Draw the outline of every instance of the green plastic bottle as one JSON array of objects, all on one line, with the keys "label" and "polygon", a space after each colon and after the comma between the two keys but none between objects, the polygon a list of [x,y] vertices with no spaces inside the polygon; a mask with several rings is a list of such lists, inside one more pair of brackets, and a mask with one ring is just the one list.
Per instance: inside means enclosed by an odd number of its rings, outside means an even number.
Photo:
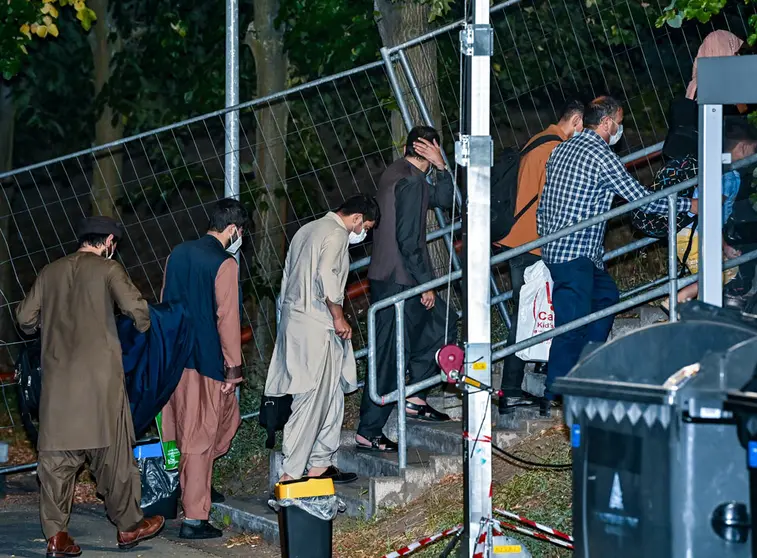
[{"label": "green plastic bottle", "polygon": [[180,452],[177,446],[176,441],[172,440],[167,441],[163,439],[162,418],[162,412],[156,416],[156,423],[164,457],[165,469],[169,471],[177,469],[179,465],[180,456]]}]

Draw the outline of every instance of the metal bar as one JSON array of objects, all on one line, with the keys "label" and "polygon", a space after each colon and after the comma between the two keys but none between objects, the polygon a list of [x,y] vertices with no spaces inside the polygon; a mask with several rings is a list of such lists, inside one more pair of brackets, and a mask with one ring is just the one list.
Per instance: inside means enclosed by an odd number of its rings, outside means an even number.
[{"label": "metal bar", "polygon": [[406,415],[406,408],[405,404],[406,396],[406,381],[405,344],[404,301],[400,301],[395,304],[396,348],[396,354],[398,397],[397,407],[398,425],[398,451],[399,467],[401,474],[406,469],[407,465]]},{"label": "metal bar", "polygon": [[[650,290],[607,308],[584,317],[549,331],[515,344],[493,353],[492,360],[496,361],[523,349],[540,343],[569,331],[579,328],[596,321],[665,295],[668,291],[668,286],[664,285]],[[750,261],[757,259],[757,249],[725,263],[724,269],[729,269]],[[699,273],[679,280],[678,286],[682,288],[694,283],[699,280]]]},{"label": "metal bar", "polygon": [[[403,49],[398,49],[397,54],[404,72],[409,88],[413,95],[425,124],[432,127],[436,127],[427,105],[420,89],[418,85],[416,77],[405,52]],[[501,316],[509,329],[511,326],[510,317],[505,307],[503,302],[498,302],[496,305]],[[462,209],[462,197],[455,178],[453,175],[455,202]],[[490,275],[490,286],[494,298],[499,297],[500,293],[499,288],[494,277]],[[441,210],[435,209],[438,223],[443,228],[446,224],[446,220]],[[456,254],[454,254],[452,263],[455,270],[460,269],[460,264]],[[445,152],[442,149],[442,156],[447,167],[451,168],[449,161]],[[452,238],[450,235],[450,245],[452,245]]]},{"label": "metal bar", "polygon": [[[239,27],[238,0],[226,0],[226,54],[225,77],[225,107],[229,108],[239,104]],[[230,111],[225,114],[225,166],[224,197],[239,199],[239,111]]]},{"label": "metal bar", "polygon": [[676,208],[677,202],[677,194],[673,193],[668,198],[668,269],[669,291],[669,319],[672,323],[677,321],[678,267],[676,233],[677,233],[677,212]]},{"label": "metal bar", "polygon": [[402,89],[400,86],[393,63],[391,59],[390,52],[386,47],[382,47],[380,51],[389,81],[399,108],[403,122],[407,130],[412,129],[413,125],[412,119],[402,93]]},{"label": "metal bar", "polygon": [[[465,172],[467,197],[464,245],[465,249],[465,310],[464,314],[466,338],[465,365],[466,375],[486,385],[491,385],[491,306],[490,191],[491,169],[488,152],[476,153],[492,148],[481,143],[471,145],[470,160]],[[482,520],[488,520],[492,514],[491,488],[492,484],[491,455],[491,415],[490,394],[483,391],[468,391],[464,398],[463,430],[469,434],[463,438],[464,464],[464,522],[468,557],[473,558],[476,551],[479,526]],[[490,139],[490,95],[491,53],[486,49],[478,50],[474,47],[472,56],[466,56],[468,82],[466,82],[468,106],[463,108],[466,112],[466,133],[473,137]],[[478,33],[484,35],[491,30],[489,15],[489,0],[473,0],[473,30],[478,44]]]},{"label": "metal bar", "polygon": [[717,306],[722,306],[722,140],[723,130],[722,105],[700,105],[699,128],[699,143],[700,213],[698,230],[699,242],[699,266],[701,278],[699,297],[701,301]]},{"label": "metal bar", "polygon": [[148,131],[137,134],[111,142],[75,152],[71,154],[37,163],[13,170],[0,173],[0,180],[10,177],[23,172],[27,172],[80,157],[115,148],[130,142],[173,130],[212,118],[222,116],[231,111],[239,111],[274,102],[289,95],[307,90],[328,83],[377,68],[384,65],[384,61],[377,61],[368,64],[315,80],[278,92],[251,100],[232,107],[221,109]]}]

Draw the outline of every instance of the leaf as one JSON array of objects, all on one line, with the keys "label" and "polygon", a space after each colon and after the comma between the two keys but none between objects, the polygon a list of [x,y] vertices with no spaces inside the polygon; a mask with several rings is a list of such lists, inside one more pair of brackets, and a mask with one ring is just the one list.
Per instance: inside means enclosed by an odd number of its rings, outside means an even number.
[{"label": "leaf", "polygon": [[683,18],[682,14],[678,13],[673,17],[667,20],[667,24],[671,27],[677,29],[681,27],[683,22]]}]

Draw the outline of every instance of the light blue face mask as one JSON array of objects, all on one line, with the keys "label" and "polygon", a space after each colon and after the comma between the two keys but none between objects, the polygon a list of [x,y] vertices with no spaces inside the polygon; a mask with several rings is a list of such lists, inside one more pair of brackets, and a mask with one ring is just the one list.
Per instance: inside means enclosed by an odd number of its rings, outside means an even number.
[{"label": "light blue face mask", "polygon": [[580,135],[581,133],[581,131],[580,133],[576,127],[573,132],[572,137],[576,137]]}]

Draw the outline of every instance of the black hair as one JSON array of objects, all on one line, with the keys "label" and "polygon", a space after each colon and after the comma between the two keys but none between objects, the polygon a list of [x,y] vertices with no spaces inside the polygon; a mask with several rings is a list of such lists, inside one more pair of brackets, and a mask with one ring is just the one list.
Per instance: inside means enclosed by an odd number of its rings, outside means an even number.
[{"label": "black hair", "polygon": [[[86,246],[97,247],[103,246],[107,240],[110,235],[109,234],[95,233],[85,233],[87,234],[80,235],[78,239],[79,244],[79,248]],[[116,240],[114,237],[114,243]]]},{"label": "black hair", "polygon": [[746,118],[738,116],[724,118],[723,139],[723,152],[730,152],[741,142],[757,143],[757,129],[753,126],[749,124]]},{"label": "black hair", "polygon": [[570,99],[564,103],[561,109],[559,121],[564,121],[568,120],[577,114],[583,117],[585,108],[584,104],[582,102],[575,99]]},{"label": "black hair", "polygon": [[592,101],[585,107],[583,116],[584,126],[591,128],[597,128],[605,117],[613,118],[622,107],[618,101],[612,97],[608,96],[602,96]]},{"label": "black hair", "polygon": [[417,126],[412,128],[408,134],[405,149],[405,156],[413,156],[422,158],[414,149],[413,144],[420,139],[424,139],[431,143],[435,142],[440,143],[440,135],[435,128],[427,126]]},{"label": "black hair", "polygon": [[346,200],[337,208],[336,212],[346,216],[357,214],[362,214],[364,222],[367,221],[375,222],[377,226],[380,216],[380,210],[377,202],[375,198],[371,196],[363,194],[350,197]]},{"label": "black hair", "polygon": [[247,228],[248,222],[248,216],[244,207],[239,201],[232,198],[225,198],[216,203],[210,215],[208,231],[220,233],[224,231],[228,226],[233,225],[241,229]]}]

